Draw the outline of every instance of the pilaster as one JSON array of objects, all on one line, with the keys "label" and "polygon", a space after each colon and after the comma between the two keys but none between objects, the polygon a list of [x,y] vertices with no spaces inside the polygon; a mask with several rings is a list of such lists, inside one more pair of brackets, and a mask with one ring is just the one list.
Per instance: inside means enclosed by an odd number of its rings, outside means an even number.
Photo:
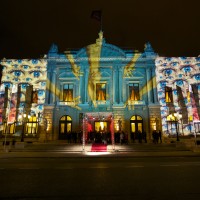
[{"label": "pilaster", "polygon": [[147,69],[146,71],[147,81],[147,88],[148,100],[148,104],[151,104],[152,102],[152,82],[151,73],[151,69]]}]

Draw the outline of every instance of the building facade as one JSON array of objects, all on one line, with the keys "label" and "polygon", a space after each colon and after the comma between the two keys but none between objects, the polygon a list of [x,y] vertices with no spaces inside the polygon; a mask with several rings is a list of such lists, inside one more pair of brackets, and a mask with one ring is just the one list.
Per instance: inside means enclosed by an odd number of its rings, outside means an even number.
[{"label": "building facade", "polygon": [[[16,60],[2,60],[3,72],[1,87],[2,98],[1,117],[2,125],[5,118],[7,123],[15,123],[17,130],[21,113],[25,113],[28,117],[25,121],[25,127],[29,124],[34,115],[38,125],[37,134],[35,134],[40,141],[51,140],[64,140],[75,141],[78,139],[85,142],[92,142],[100,139],[109,142],[118,142],[119,133],[123,131],[127,136],[128,140],[133,142],[140,138],[140,133],[146,133],[147,140],[151,138],[152,131],[161,129],[160,105],[157,99],[157,89],[155,69],[155,60],[157,56],[149,43],[145,44],[144,52],[128,49],[122,49],[106,42],[101,31],[98,38],[95,43],[87,46],[78,50],[68,50],[63,53],[58,53],[58,48],[54,43],[45,58],[36,60],[21,60],[20,63]],[[7,96],[8,104],[12,105],[10,100],[14,93],[11,89],[18,88],[17,92],[21,94],[19,104],[14,107],[13,111],[19,111],[12,115],[13,118],[7,117],[11,107],[5,104]],[[15,74],[8,79],[8,74],[11,74],[14,67],[16,68]],[[32,132],[29,131],[25,137],[33,136]],[[21,71],[18,68],[23,67]],[[36,94],[36,100],[33,99]],[[3,112],[6,108],[7,112]],[[8,132],[8,135],[13,133]]]},{"label": "building facade", "polygon": [[[44,109],[46,86],[46,79],[47,77],[46,68],[47,63],[46,59],[4,59],[1,61],[1,65],[3,68],[1,81],[0,94],[0,116],[1,130],[1,134],[6,135],[12,137],[19,137],[25,131],[24,137],[25,136],[37,137],[39,129],[38,122],[38,116],[42,115]],[[26,127],[22,127],[24,122],[26,123]]]},{"label": "building facade", "polygon": [[173,135],[180,135],[184,136],[189,135],[195,135],[199,134],[200,130],[200,109],[199,105],[200,95],[200,57],[157,57],[155,62],[156,68],[156,76],[157,82],[158,96],[159,102],[161,106],[162,131],[166,136]]}]

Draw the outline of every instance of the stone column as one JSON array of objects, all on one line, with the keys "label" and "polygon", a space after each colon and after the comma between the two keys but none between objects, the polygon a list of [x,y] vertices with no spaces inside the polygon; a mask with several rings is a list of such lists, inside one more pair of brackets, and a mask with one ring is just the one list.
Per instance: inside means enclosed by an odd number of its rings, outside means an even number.
[{"label": "stone column", "polygon": [[77,85],[77,94],[76,92],[77,96],[75,97],[79,96],[80,93],[80,99],[78,100],[82,103],[80,104],[85,103],[85,78],[84,80],[85,72],[83,76],[80,76],[79,84],[79,88]]},{"label": "stone column", "polygon": [[84,83],[84,103],[87,103],[88,101],[88,82],[89,70],[87,69],[85,69],[85,73],[84,78],[85,76]]},{"label": "stone column", "polygon": [[153,91],[154,103],[158,103],[157,92],[157,88],[156,79],[155,70],[155,66],[152,71],[152,75],[153,87]]},{"label": "stone column", "polygon": [[48,104],[50,101],[49,97],[50,99],[50,94],[51,80],[51,74],[48,70],[47,75],[47,79],[46,92],[45,100],[45,104]]},{"label": "stone column", "polygon": [[55,99],[56,95],[56,71],[54,70],[52,75],[51,88],[51,97],[50,95],[51,99],[51,102],[49,103],[55,103],[56,97]]},{"label": "stone column", "polygon": [[118,87],[116,86],[118,86],[117,81],[117,72],[118,72],[116,68],[117,67],[113,67],[113,84],[112,82],[113,88],[113,103],[116,104],[117,102],[117,91]]},{"label": "stone column", "polygon": [[123,103],[122,94],[123,81],[122,72],[122,67],[119,66],[118,69],[119,77],[118,75],[118,80],[119,94],[119,103],[122,104]]}]

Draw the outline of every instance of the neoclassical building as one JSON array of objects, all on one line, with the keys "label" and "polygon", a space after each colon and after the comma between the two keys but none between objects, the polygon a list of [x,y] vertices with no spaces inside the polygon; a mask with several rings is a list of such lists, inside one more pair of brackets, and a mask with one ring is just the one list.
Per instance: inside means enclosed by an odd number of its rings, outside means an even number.
[{"label": "neoclassical building", "polygon": [[90,142],[97,138],[96,134],[106,137],[107,141],[117,142],[117,134],[122,131],[127,134],[129,141],[138,140],[138,132],[146,132],[148,141],[151,137],[152,130],[161,130],[162,126],[161,124],[160,107],[157,97],[157,89],[155,64],[156,54],[149,43],[145,44],[144,51],[140,52],[132,49],[123,49],[106,42],[102,32],[100,32],[96,42],[78,50],[67,50],[63,53],[59,53],[57,45],[53,44],[48,53],[43,59],[30,60],[26,59],[21,60],[7,59],[0,60],[3,67],[1,86],[1,105],[0,110],[1,114],[0,118],[2,125],[2,135],[6,134],[12,137],[23,136],[26,140],[35,138],[40,141],[53,140],[67,140],[72,137],[75,139],[75,134],[80,133],[79,137],[85,142]]}]

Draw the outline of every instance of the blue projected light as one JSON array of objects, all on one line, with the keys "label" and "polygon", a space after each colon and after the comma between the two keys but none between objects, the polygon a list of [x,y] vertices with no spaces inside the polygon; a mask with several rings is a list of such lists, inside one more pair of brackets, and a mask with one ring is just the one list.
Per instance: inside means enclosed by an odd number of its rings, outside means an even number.
[{"label": "blue projected light", "polygon": [[41,86],[46,86],[46,82],[41,82]]},{"label": "blue projected light", "polygon": [[34,59],[32,59],[32,63],[35,64],[39,63],[38,62],[38,60]]},{"label": "blue projected light", "polygon": [[182,86],[183,84],[183,80],[177,80],[176,83],[178,86]]},{"label": "blue projected light", "polygon": [[169,68],[169,69],[164,70],[165,77],[167,75],[168,76],[172,74],[173,70]]},{"label": "blue projected light", "polygon": [[177,62],[173,62],[172,61],[171,66],[175,67],[176,65],[177,67],[179,63]]},{"label": "blue projected light", "polygon": [[20,76],[21,75],[21,71],[17,70],[15,71],[14,72],[15,77],[16,76]]},{"label": "blue projected light", "polygon": [[28,69],[30,67],[27,65],[23,65],[23,66],[24,69]]},{"label": "blue projected light", "polygon": [[38,109],[41,110],[43,110],[43,105],[39,104],[41,105],[38,105]]},{"label": "blue projected light", "polygon": [[42,90],[38,90],[38,96],[43,96],[44,95],[44,91]]},{"label": "blue projected light", "polygon": [[160,101],[162,104],[165,104],[166,102],[165,98],[161,98]]},{"label": "blue projected light", "polygon": [[160,87],[165,87],[167,82],[165,81],[160,81],[159,85],[160,83]]},{"label": "blue projected light", "polygon": [[171,61],[173,59],[171,57],[167,57],[166,59],[167,61]]},{"label": "blue projected light", "polygon": [[193,78],[198,81],[200,81],[200,74],[196,74],[192,76],[194,77]]},{"label": "blue projected light", "polygon": [[33,72],[34,77],[39,77],[40,76],[40,72],[38,71],[34,71],[36,72]]},{"label": "blue projected light", "polygon": [[10,88],[11,84],[10,82],[4,82],[4,86]]},{"label": "blue projected light", "polygon": [[164,115],[165,113],[165,111],[163,109],[161,112],[161,115]]},{"label": "blue projected light", "polygon": [[28,81],[28,82],[32,80],[32,79],[28,77],[27,79],[26,77],[26,81]]},{"label": "blue projected light", "polygon": [[191,66],[185,66],[184,68],[183,66],[183,70],[186,74],[187,73],[191,72]]},{"label": "blue projected light", "polygon": [[177,96],[178,93],[177,90],[173,90],[173,94]]},{"label": "blue projected light", "polygon": [[36,78],[40,77],[41,72],[37,70],[33,70],[28,73],[30,74],[34,74],[32,75]]},{"label": "blue projected light", "polygon": [[163,95],[163,91],[159,91],[158,94],[158,96],[162,96]]},{"label": "blue projected light", "polygon": [[22,85],[21,83],[21,87],[24,89],[27,89],[25,88],[29,85],[27,83],[23,83]]}]

